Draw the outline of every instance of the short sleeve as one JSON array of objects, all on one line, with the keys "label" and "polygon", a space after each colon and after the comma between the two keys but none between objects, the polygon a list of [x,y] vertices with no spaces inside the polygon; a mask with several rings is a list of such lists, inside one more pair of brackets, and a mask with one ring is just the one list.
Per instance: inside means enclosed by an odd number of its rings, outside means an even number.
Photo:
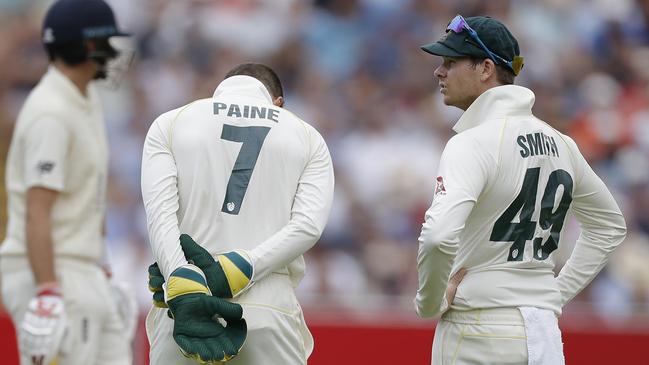
[{"label": "short sleeve", "polygon": [[69,130],[65,124],[51,117],[48,117],[37,120],[29,126],[24,137],[25,153],[24,163],[25,181],[27,188],[34,187],[43,187],[57,191],[61,191],[65,189],[65,176],[70,139],[71,141]]}]

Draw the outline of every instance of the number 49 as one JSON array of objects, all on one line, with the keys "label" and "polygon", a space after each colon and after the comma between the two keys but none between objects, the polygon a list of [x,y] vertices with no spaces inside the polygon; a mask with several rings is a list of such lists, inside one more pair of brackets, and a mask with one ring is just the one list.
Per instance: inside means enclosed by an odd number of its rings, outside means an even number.
[{"label": "number 49", "polygon": [[[536,199],[538,187],[540,167],[527,169],[521,190],[515,199],[496,221],[490,236],[490,241],[497,242],[514,242],[509,250],[508,261],[523,261],[526,241],[533,239],[533,258],[539,260],[546,260],[552,252],[557,249],[561,232],[567,212],[572,201],[573,179],[567,171],[560,169],[553,171],[550,175],[541,202],[541,209],[538,223],[543,230],[550,229],[550,235],[544,243],[542,237],[534,237],[537,222],[531,221],[536,205]],[[554,207],[556,193],[560,184],[564,187],[558,207]],[[518,223],[513,222],[520,211],[520,219]]]}]

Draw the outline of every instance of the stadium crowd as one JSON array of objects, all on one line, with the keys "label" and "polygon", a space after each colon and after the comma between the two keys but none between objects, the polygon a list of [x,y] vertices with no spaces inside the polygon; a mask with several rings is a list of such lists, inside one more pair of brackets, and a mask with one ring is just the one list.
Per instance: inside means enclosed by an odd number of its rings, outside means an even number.
[{"label": "stadium crowd", "polygon": [[[305,305],[368,306],[397,306],[411,312],[416,286],[416,250],[423,214],[431,202],[439,155],[461,110],[443,106],[433,72],[435,65],[418,47],[441,36],[448,20],[458,13],[465,16],[488,15],[503,20],[517,37],[526,63],[516,83],[531,88],[536,94],[535,114],[574,138],[593,167],[612,190],[627,219],[630,234],[603,273],[576,300],[613,319],[649,314],[649,195],[649,0],[519,0],[515,1],[443,0],[190,0],[107,0],[115,9],[120,25],[134,33],[134,60],[130,62],[127,51],[117,68],[124,74],[102,89],[111,153],[107,240],[115,274],[132,282],[144,309],[151,302],[146,286],[146,269],[151,259],[139,186],[142,145],[150,123],[161,113],[198,98],[209,97],[228,69],[244,61],[265,62],[277,70],[284,84],[286,105],[324,134],[336,167],[336,194],[330,222],[320,242],[307,255],[307,276],[298,291]],[[40,21],[49,1],[0,0],[0,154],[3,165],[17,112],[26,95],[48,66],[40,41]],[[566,260],[578,232],[576,222],[569,222],[569,234],[563,234],[559,260]],[[7,213],[2,209],[0,228],[3,232]]]}]

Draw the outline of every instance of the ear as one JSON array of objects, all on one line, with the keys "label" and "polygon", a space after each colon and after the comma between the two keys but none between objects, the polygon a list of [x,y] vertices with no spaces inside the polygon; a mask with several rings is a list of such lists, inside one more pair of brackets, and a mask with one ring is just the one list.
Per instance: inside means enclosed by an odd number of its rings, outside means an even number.
[{"label": "ear", "polygon": [[489,80],[492,76],[496,78],[496,66],[492,59],[486,58],[483,62],[482,64],[481,81],[485,82]]},{"label": "ear", "polygon": [[93,52],[97,50],[97,42],[93,39],[89,39],[85,40],[85,46],[88,52]]},{"label": "ear", "polygon": [[273,100],[273,103],[275,106],[282,107],[284,106],[284,99],[281,95]]}]

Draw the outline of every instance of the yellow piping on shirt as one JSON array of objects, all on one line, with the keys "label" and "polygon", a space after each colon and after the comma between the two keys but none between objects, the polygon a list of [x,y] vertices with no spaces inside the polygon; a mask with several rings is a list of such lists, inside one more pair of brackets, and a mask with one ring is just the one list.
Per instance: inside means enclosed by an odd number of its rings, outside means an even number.
[{"label": "yellow piping on shirt", "polygon": [[174,128],[177,120],[184,111],[189,107],[195,103],[207,99],[200,99],[189,103],[181,108],[177,113],[172,121],[170,125],[170,129],[168,134],[169,136],[169,142],[168,140],[169,145],[170,153],[172,149],[173,133]]}]

